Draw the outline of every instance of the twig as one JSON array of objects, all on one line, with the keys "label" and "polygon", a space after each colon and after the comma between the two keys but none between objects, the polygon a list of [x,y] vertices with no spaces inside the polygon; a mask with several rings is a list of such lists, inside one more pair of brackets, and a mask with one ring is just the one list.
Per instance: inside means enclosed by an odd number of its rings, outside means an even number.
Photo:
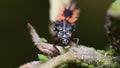
[{"label": "twig", "polygon": [[35,68],[39,66],[41,64],[43,64],[43,62],[37,61],[31,61],[33,62],[29,62],[25,64],[20,66],[19,68]]},{"label": "twig", "polygon": [[[32,39],[37,48],[42,52],[48,55],[53,56],[58,55],[56,54],[57,52],[55,48],[54,48],[53,44],[46,43],[41,41],[39,36],[33,26],[29,23],[28,24],[27,23],[29,30],[32,37]],[[56,46],[59,51],[61,52],[65,52],[63,48],[64,47],[58,46]]]},{"label": "twig", "polygon": [[[77,47],[76,48],[76,44],[71,42],[70,45],[72,45],[68,50],[68,51],[63,54],[57,56],[51,59],[47,62],[40,64],[42,63],[37,63],[37,66],[36,64],[31,67],[34,68],[54,68],[65,63],[72,62],[76,62],[74,61],[80,60],[82,64],[83,63],[91,64],[93,65],[97,67],[95,68],[99,68],[99,66],[102,68],[112,68],[113,61],[118,61],[115,59],[119,59],[116,57],[116,58],[106,55],[106,56],[96,51],[94,48],[88,47],[81,45]],[[55,52],[54,51],[53,45],[48,43],[45,43],[39,40],[39,37],[34,28],[28,23],[28,26],[30,30],[31,36],[32,34],[32,38],[34,42],[34,43],[38,43],[36,45],[41,52],[42,50],[42,52],[47,54],[54,55]],[[62,47],[58,46],[57,47],[60,51],[64,51],[64,49]]]}]

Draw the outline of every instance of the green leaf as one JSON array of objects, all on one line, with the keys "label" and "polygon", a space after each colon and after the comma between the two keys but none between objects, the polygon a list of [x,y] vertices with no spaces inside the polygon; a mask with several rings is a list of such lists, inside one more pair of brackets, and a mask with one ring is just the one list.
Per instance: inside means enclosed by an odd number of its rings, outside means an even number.
[{"label": "green leaf", "polygon": [[49,42],[44,38],[40,38],[41,41],[44,42]]},{"label": "green leaf", "polygon": [[111,56],[115,54],[115,52],[113,51],[108,51],[106,52],[108,55],[112,55]]},{"label": "green leaf", "polygon": [[119,64],[118,62],[114,62],[112,66],[114,67],[112,68],[118,68]]},{"label": "green leaf", "polygon": [[77,63],[81,63],[81,60],[77,59],[76,62]]},{"label": "green leaf", "polygon": [[62,68],[68,68],[68,64],[63,64],[59,67]]},{"label": "green leaf", "polygon": [[88,67],[88,64],[86,63],[81,63],[81,66],[84,67]]},{"label": "green leaf", "polygon": [[113,16],[116,17],[120,17],[120,0],[115,0],[111,5],[109,9],[109,13]]},{"label": "green leaf", "polygon": [[65,46],[65,50],[66,49],[70,48],[70,46]]},{"label": "green leaf", "polygon": [[48,57],[42,54],[38,54],[38,59],[41,61],[45,62],[49,60]]},{"label": "green leaf", "polygon": [[94,66],[93,65],[89,65],[88,68],[94,68]]},{"label": "green leaf", "polygon": [[99,50],[99,49],[96,51],[102,54],[106,52],[103,50]]}]

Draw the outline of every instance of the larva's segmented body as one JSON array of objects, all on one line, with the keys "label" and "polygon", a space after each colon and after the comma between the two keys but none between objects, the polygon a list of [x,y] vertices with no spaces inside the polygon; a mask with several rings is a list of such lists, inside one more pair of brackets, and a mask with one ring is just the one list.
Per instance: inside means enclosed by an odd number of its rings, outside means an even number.
[{"label": "larva's segmented body", "polygon": [[55,24],[54,27],[55,30],[54,30],[56,34],[55,33],[55,37],[59,40],[56,42],[61,43],[61,45],[65,46],[69,44],[72,38],[72,35],[75,30],[75,26],[76,26],[75,22],[77,21],[79,15],[77,14],[79,14],[79,10],[75,7],[77,5],[74,3],[71,3],[67,4],[61,7],[61,8],[57,16],[57,20],[53,23]]}]

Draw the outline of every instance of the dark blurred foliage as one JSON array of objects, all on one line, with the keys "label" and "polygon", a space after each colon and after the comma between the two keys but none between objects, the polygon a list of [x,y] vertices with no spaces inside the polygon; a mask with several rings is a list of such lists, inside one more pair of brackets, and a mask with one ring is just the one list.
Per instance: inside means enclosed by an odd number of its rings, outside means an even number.
[{"label": "dark blurred foliage", "polygon": [[[31,38],[28,31],[27,26],[26,27],[27,22],[30,22],[35,28],[42,38],[43,37],[44,37],[48,39],[49,42],[51,39],[50,35],[48,31],[49,13],[49,5],[48,0],[8,0],[0,0],[0,68],[16,68],[20,65],[26,62],[28,62],[33,60],[37,60],[37,54],[40,53],[37,48],[36,48],[32,42]],[[80,39],[80,43],[78,44],[83,44],[89,46],[90,46],[101,49],[105,48],[108,43],[108,42],[105,31],[104,26],[105,21],[106,11],[111,3],[112,3],[112,0],[79,0],[79,2],[78,3],[81,10],[81,12],[77,26],[76,32],[74,33],[74,37],[79,37]]]},{"label": "dark blurred foliage", "polygon": [[107,33],[108,39],[113,49],[116,53],[116,54],[120,55],[120,19],[118,18],[116,18],[111,15],[107,14],[106,23],[105,24],[105,28]]}]

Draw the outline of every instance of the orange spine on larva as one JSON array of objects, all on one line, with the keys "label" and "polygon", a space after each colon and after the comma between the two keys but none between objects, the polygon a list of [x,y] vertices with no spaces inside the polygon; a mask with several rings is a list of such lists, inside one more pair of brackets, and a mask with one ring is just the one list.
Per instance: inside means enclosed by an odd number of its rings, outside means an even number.
[{"label": "orange spine on larva", "polygon": [[73,22],[77,21],[79,15],[77,14],[79,14],[79,10],[77,9],[73,10],[73,12],[72,17],[68,18],[68,22],[71,23],[75,23]]},{"label": "orange spine on larva", "polygon": [[[57,16],[57,19],[58,21],[67,20],[69,24],[70,22],[71,24],[76,22],[78,18],[79,14],[79,10],[75,8],[76,4],[74,3],[70,5],[70,4],[65,5],[61,7],[59,12]],[[72,15],[66,17],[65,15],[68,14],[64,12],[67,10],[68,10],[72,12]]]},{"label": "orange spine on larva", "polygon": [[65,18],[63,15],[65,10],[65,6],[62,6],[58,14],[57,19],[59,21],[66,19]]}]

